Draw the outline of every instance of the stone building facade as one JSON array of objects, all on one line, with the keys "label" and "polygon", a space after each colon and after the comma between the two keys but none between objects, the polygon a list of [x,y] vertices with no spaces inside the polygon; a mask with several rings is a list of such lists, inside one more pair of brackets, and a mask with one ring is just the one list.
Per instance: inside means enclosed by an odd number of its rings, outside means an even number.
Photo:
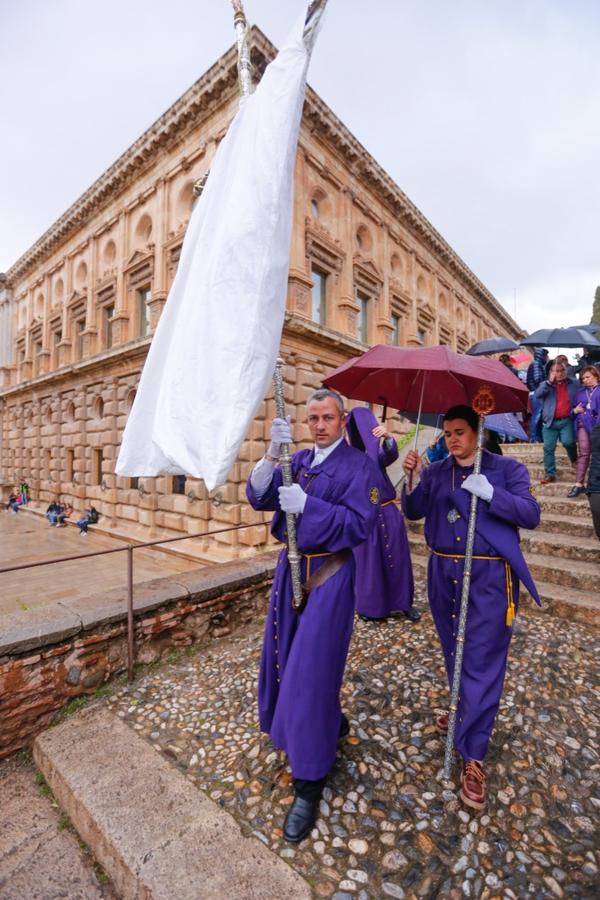
[{"label": "stone building facade", "polygon": [[[40,503],[60,493],[78,509],[93,502],[112,532],[136,537],[198,532],[227,525],[263,521],[245,502],[244,479],[262,452],[273,405],[266,397],[225,486],[209,496],[201,480],[172,477],[130,479],[114,475],[114,464],[145,356],[175,274],[186,225],[191,212],[194,182],[205,174],[238,104],[236,54],[233,47],[127,150],[0,279],[0,473],[6,482],[26,478]],[[282,344],[289,409],[301,423],[305,398],[330,369],[378,342],[415,346],[443,343],[462,352],[476,340],[498,333],[518,338],[523,332],[422,214],[313,91],[308,88],[295,171],[295,198],[286,319]],[[222,556],[243,552],[265,541],[264,524],[218,537]],[[252,62],[258,77],[275,51],[258,29],[251,30]],[[213,542],[204,549],[211,558],[220,558]],[[306,441],[308,431],[299,423],[297,434]]]}]

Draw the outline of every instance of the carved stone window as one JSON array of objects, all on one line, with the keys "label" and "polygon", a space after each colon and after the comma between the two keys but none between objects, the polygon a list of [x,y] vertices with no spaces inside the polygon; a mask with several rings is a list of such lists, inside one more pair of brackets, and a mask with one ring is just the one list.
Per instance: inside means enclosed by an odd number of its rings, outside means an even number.
[{"label": "carved stone window", "polygon": [[172,494],[184,495],[186,492],[186,475],[176,475],[172,476],[171,491]]},{"label": "carved stone window", "polygon": [[358,307],[358,311],[356,319],[356,335],[358,339],[364,343],[368,343],[369,339],[370,323],[370,298],[365,294],[360,291],[356,291],[356,303]]},{"label": "carved stone window", "polygon": [[110,349],[115,342],[114,326],[115,312],[115,283],[112,282],[99,291],[97,297],[97,303],[99,312],[100,322],[101,349]]},{"label": "carved stone window", "polygon": [[312,284],[311,298],[312,300],[311,307],[311,317],[314,322],[321,325],[325,325],[327,321],[327,298],[329,277],[327,273],[313,266],[311,274]]}]

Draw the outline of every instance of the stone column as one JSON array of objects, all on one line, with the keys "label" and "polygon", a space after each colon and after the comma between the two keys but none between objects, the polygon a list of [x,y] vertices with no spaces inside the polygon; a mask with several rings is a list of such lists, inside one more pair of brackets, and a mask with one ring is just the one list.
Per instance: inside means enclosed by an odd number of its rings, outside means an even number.
[{"label": "stone column", "polygon": [[310,273],[307,268],[306,251],[306,211],[307,199],[306,170],[306,155],[301,147],[297,153],[294,174],[294,200],[292,213],[293,219],[292,226],[287,303],[288,310],[310,318],[311,314],[311,297],[312,281]]},{"label": "stone column", "polygon": [[150,313],[150,332],[155,331],[168,294],[167,270],[165,258],[165,246],[168,235],[168,192],[165,178],[160,178],[156,184],[155,221],[155,227],[154,268],[151,299],[149,303]]},{"label": "stone column", "polygon": [[341,191],[339,199],[340,211],[338,218],[340,229],[340,238],[342,246],[346,248],[346,255],[343,261],[339,279],[339,295],[336,314],[332,325],[343,334],[356,338],[356,318],[358,307],[355,300],[353,259],[354,253],[353,212],[352,192],[350,188],[344,187]]}]

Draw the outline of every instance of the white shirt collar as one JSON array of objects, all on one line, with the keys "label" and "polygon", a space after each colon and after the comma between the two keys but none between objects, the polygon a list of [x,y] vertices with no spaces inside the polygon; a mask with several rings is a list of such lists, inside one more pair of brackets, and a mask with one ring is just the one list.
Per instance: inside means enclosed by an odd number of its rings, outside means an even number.
[{"label": "white shirt collar", "polygon": [[315,444],[314,449],[314,454],[313,461],[311,464],[311,468],[322,463],[337,447],[345,438],[342,436],[332,444],[325,448],[318,448]]}]

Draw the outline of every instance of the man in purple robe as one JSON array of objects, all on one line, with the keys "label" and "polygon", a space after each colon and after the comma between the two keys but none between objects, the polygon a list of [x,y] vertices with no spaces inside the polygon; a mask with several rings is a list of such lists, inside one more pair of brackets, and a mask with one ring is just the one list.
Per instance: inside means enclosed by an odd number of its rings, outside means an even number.
[{"label": "man in purple robe", "polygon": [[[259,714],[261,730],[268,732],[275,746],[287,752],[294,780],[295,798],[283,826],[286,840],[300,842],[313,828],[325,779],[335,760],[337,740],[349,731],[348,720],[342,715],[339,696],[354,619],[354,560],[350,550],[365,541],[375,524],[379,508],[378,473],[370,459],[344,441],[345,413],[341,396],[324,388],[314,393],[307,403],[307,422],[315,447],[295,453],[292,460],[294,485],[282,486],[282,470],[276,465],[281,444],[293,441],[288,421],[274,419],[271,444],[265,457],[254,467],[247,485],[247,496],[254,509],[275,511],[271,533],[284,544],[287,536],[285,512],[296,513],[298,546],[302,554],[302,581],[321,582],[311,588],[306,607],[299,615],[292,607],[292,585],[286,547],[281,551],[277,565],[265,628],[259,683]],[[328,576],[320,580],[318,573],[323,565]]]},{"label": "man in purple robe", "polygon": [[[539,596],[520,549],[518,527],[533,529],[540,523],[540,509],[531,491],[529,474],[525,466],[512,458],[483,451],[481,474],[473,475],[478,417],[469,406],[455,406],[446,413],[443,426],[450,457],[423,469],[417,453],[411,451],[403,462],[408,478],[420,475],[419,484],[402,492],[402,503],[406,516],[414,521],[425,516],[425,536],[431,552],[428,569],[428,593],[431,610],[443,650],[449,686],[452,682],[471,493],[479,497],[468,612],[455,737],[455,745],[464,761],[460,795],[463,803],[477,810],[485,807],[486,794],[483,762],[501,698],[513,621],[518,607],[519,581],[523,584],[539,605]],[[443,734],[448,731],[448,715],[441,715],[435,723]]]},{"label": "man in purple robe", "polygon": [[371,458],[379,470],[377,483],[380,499],[380,506],[376,528],[372,530],[367,540],[353,551],[356,563],[355,595],[357,613],[364,619],[384,619],[396,612],[401,612],[413,621],[418,621],[421,615],[413,606],[414,585],[410,552],[403,516],[397,506],[396,491],[385,469],[398,459],[398,449],[396,441],[377,420],[372,412],[364,407],[358,407],[349,414],[346,426],[347,437],[351,445],[364,452]]}]

